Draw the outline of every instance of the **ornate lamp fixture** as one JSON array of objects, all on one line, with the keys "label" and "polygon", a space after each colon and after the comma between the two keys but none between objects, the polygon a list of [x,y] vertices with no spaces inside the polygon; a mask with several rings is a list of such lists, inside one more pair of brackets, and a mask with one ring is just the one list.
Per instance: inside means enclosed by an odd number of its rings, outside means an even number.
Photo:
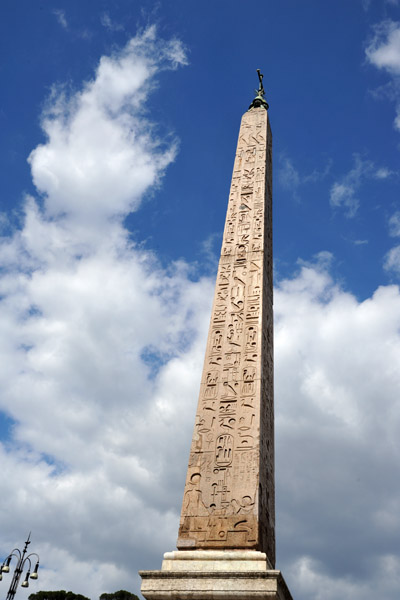
[{"label": "ornate lamp fixture", "polygon": [[[30,532],[22,552],[17,548],[13,549],[11,553],[9,554],[0,567],[0,582],[5,574],[10,571],[10,564],[13,557],[17,558],[17,565],[16,565],[11,583],[6,600],[13,600],[16,593],[18,584],[24,570],[26,563],[28,568],[24,580],[20,586],[25,588],[29,587],[29,578],[34,580],[38,579],[39,557],[37,553],[31,553],[26,556],[28,546],[30,543]],[[31,557],[35,556],[37,560],[33,571],[31,574],[32,566]]]}]

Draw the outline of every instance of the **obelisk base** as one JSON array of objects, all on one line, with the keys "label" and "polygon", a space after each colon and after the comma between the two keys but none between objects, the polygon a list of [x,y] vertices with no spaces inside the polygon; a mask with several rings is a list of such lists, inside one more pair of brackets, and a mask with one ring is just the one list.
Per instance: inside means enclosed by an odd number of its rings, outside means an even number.
[{"label": "obelisk base", "polygon": [[139,571],[142,578],[141,592],[146,600],[293,600],[280,571],[271,569],[265,554],[257,551],[229,550],[216,551],[212,550],[203,550],[191,551],[170,551],[164,554],[161,571]]}]

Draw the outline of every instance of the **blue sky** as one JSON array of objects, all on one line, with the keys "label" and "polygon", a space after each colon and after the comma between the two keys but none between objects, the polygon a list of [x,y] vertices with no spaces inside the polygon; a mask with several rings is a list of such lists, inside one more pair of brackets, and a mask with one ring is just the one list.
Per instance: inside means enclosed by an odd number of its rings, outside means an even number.
[{"label": "blue sky", "polygon": [[246,5],[238,0],[150,2],[92,0],[61,2],[4,1],[0,9],[0,73],[3,83],[0,104],[0,226],[0,353],[0,423],[2,474],[1,551],[4,555],[30,531],[44,564],[38,589],[71,589],[95,598],[103,591],[138,588],[137,569],[159,567],[163,552],[174,548],[211,303],[239,123],[257,85],[256,67],[262,69],[274,140],[274,212],[277,529],[278,563],[296,600],[398,598],[400,556],[399,465],[400,251],[400,5],[397,0],[267,1]]}]

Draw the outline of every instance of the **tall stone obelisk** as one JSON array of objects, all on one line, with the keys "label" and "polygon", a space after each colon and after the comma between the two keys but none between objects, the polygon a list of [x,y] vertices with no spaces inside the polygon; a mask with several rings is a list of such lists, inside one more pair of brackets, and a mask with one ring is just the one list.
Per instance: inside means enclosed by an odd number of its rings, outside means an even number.
[{"label": "tall stone obelisk", "polygon": [[272,269],[272,138],[261,73],[258,69],[259,87],[256,97],[242,118],[234,166],[201,385],[183,500],[177,546],[179,551],[165,554],[161,571],[142,572],[142,594],[149,600],[173,599],[243,598],[270,598],[291,599],[290,594],[279,571],[275,571],[274,443],[273,374],[273,292]]}]

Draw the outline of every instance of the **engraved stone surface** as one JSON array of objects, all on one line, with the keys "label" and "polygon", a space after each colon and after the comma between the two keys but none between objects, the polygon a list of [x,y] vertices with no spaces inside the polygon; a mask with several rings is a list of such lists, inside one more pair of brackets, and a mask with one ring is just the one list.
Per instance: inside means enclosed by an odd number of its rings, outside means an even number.
[{"label": "engraved stone surface", "polygon": [[267,110],[263,107],[252,108],[242,116],[229,199],[197,412],[184,493],[177,547],[182,550],[203,549],[251,549],[265,552],[272,568],[275,562],[273,363],[272,204],[272,139]]}]

